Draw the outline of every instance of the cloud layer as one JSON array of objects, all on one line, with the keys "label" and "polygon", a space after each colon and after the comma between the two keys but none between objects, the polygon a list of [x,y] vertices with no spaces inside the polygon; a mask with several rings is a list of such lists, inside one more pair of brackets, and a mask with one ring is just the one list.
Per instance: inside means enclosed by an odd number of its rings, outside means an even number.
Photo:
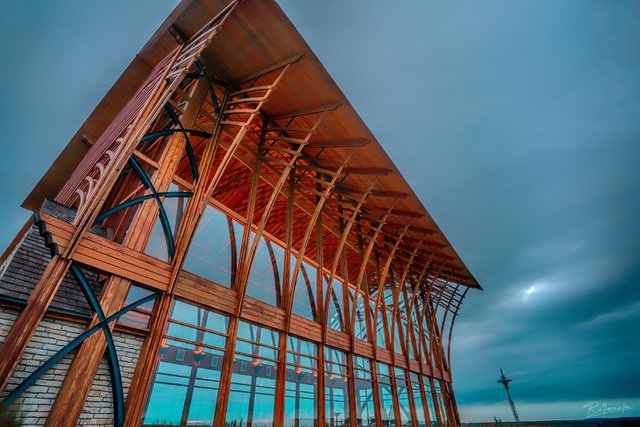
[{"label": "cloud layer", "polygon": [[[640,25],[640,3],[622,0],[611,2],[570,0],[457,2],[416,1],[393,3],[367,0],[307,2],[279,0],[283,8],[365,120],[486,290],[469,294],[454,334],[452,361],[457,398],[464,420],[510,419],[504,393],[497,382],[500,366],[513,378],[513,394],[523,419],[584,417],[584,404],[594,400],[635,406],[629,415],[640,415],[640,365],[636,362],[640,352],[640,235],[637,221],[640,216]],[[0,241],[4,248],[28,217],[17,207],[112,83],[173,7],[170,3],[116,1],[105,5],[64,2],[12,2],[0,17],[0,32],[9,61],[0,70],[0,112],[4,135],[0,180],[8,184],[2,194]]]}]

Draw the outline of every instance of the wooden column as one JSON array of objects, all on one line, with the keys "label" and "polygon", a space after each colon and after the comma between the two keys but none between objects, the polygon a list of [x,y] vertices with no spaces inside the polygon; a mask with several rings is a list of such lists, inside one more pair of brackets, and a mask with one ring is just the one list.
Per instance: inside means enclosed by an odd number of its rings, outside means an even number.
[{"label": "wooden column", "polygon": [[49,263],[28,299],[27,304],[14,323],[0,348],[0,391],[4,390],[13,371],[45,313],[49,305],[53,299],[69,268],[71,262],[59,256],[55,256]]},{"label": "wooden column", "polygon": [[[107,345],[102,334],[95,334],[84,342],[77,351],[47,419],[47,426],[74,426],[81,415],[87,397]],[[153,176],[152,181],[158,192],[164,192],[169,188],[178,165],[185,151],[185,137],[181,134],[174,134],[170,139],[159,161],[159,167]],[[139,208],[123,244],[137,251],[143,251],[153,228],[159,207],[155,200],[146,200]],[[125,302],[130,282],[118,277],[111,277],[100,295],[100,304],[107,316],[120,310]],[[185,127],[190,128],[194,122],[208,90],[208,82],[204,79],[200,79],[196,83],[181,121]],[[94,316],[91,327],[99,320]],[[113,330],[114,322],[108,326]]]},{"label": "wooden column", "polygon": [[214,422],[213,427],[225,427],[226,411],[234,364],[234,357],[237,334],[238,328],[239,318],[234,316],[230,318],[229,327],[229,335],[223,361],[223,365],[220,377],[220,388],[218,391],[218,396],[215,408]]},{"label": "wooden column", "polygon": [[[54,427],[63,426],[75,427],[84,407],[85,401],[104,354],[107,345],[103,332],[99,332],[86,339],[77,351],[61,386],[55,401],[50,411],[45,425]],[[126,298],[130,283],[128,280],[113,276],[104,287],[100,296],[100,304],[106,316],[113,314],[121,308]],[[95,315],[89,327],[93,326],[99,322]],[[109,327],[112,331],[116,322],[112,322]]]},{"label": "wooden column", "polygon": [[132,427],[141,425],[141,419],[149,388],[155,372],[155,366],[157,361],[158,349],[162,341],[166,323],[170,316],[170,312],[172,304],[172,296],[165,294],[157,300],[154,308],[154,312],[149,329],[149,334],[142,347],[129,389],[125,404],[125,419],[124,426],[130,426]]}]

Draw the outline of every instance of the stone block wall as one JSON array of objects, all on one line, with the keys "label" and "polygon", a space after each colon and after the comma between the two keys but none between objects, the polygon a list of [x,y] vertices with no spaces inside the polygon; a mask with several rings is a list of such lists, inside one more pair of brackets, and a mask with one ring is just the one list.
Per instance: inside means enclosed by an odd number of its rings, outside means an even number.
[{"label": "stone block wall", "polygon": [[[85,324],[49,317],[45,317],[40,324],[14,372],[5,391],[0,396],[1,400],[26,378],[65,345],[87,329]],[[73,357],[73,351],[46,372],[16,400],[14,407],[18,412],[20,421],[24,427],[42,426],[56,397]],[[113,426],[113,406],[109,370],[106,359],[103,360],[88,395],[78,426]],[[116,331],[114,337],[120,364],[125,397],[128,389],[143,341],[143,337]],[[7,307],[0,307],[0,345],[3,341],[19,313],[18,309]]]}]

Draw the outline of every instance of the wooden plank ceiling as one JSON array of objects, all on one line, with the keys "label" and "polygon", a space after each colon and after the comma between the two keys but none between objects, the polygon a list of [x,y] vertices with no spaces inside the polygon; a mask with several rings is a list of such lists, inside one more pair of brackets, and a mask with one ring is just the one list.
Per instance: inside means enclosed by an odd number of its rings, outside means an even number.
[{"label": "wooden plank ceiling", "polygon": [[[243,0],[204,53],[205,62],[222,80],[232,83],[241,82],[256,72],[300,55],[305,55],[289,71],[263,110],[265,116],[273,118],[292,112],[336,104],[341,106],[328,114],[311,140],[311,145],[306,152],[309,156],[320,154],[319,161],[328,165],[338,164],[344,159],[346,146],[355,141],[360,146],[348,165],[351,171],[343,185],[345,191],[367,189],[375,175],[377,180],[373,190],[375,195],[367,201],[368,210],[374,211],[378,206],[382,212],[393,196],[399,196],[390,219],[391,223],[404,224],[410,219],[416,230],[433,230],[428,239],[440,247],[438,251],[447,259],[452,281],[474,288],[482,289],[391,160],[315,55],[274,0]],[[53,198],[67,179],[88,148],[84,141],[96,139],[155,65],[176,46],[175,38],[168,30],[173,23],[189,38],[230,2],[226,0],[183,0],[162,25],[127,68],[23,203],[23,207],[33,210],[39,207],[45,198]],[[415,232],[416,240],[421,233]]]}]

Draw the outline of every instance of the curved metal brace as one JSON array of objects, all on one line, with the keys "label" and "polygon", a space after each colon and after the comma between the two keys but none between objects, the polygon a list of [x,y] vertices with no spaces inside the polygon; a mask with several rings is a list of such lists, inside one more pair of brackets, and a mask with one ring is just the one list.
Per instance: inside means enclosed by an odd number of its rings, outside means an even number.
[{"label": "curved metal brace", "polygon": [[224,86],[227,86],[227,83],[217,79],[207,74],[204,66],[200,60],[196,60],[195,64],[198,70],[198,73],[191,73],[187,74],[187,78],[198,79],[203,78],[207,79],[209,86],[210,97],[216,116],[220,116],[221,108],[220,104],[222,100],[219,101],[216,95],[212,84],[216,84]]},{"label": "curved metal brace", "polygon": [[156,138],[163,136],[174,134],[179,132],[186,133],[199,137],[207,138],[205,137],[211,137],[211,134],[207,132],[195,129],[173,128],[169,129],[165,129],[150,133],[146,134],[141,140],[142,141],[148,140]]},{"label": "curved metal brace", "polygon": [[124,397],[122,387],[122,380],[119,362],[117,357],[117,353],[111,330],[105,322],[105,315],[99,302],[88,282],[84,274],[76,262],[72,262],[70,266],[70,272],[80,287],[85,297],[91,308],[97,316],[107,343],[108,355],[107,359],[110,370],[111,383],[114,405],[114,420],[117,425],[121,425],[124,418]]},{"label": "curved metal brace", "polygon": [[[119,318],[123,315],[147,302],[155,299],[162,293],[156,292],[135,302],[113,314],[103,319],[104,320],[90,328],[73,340],[61,349],[28,377],[3,400],[1,406],[9,406],[45,372],[76,348],[83,342],[98,331],[108,327],[109,323]],[[118,419],[114,409],[114,424],[117,426],[123,426],[123,418]],[[123,416],[123,412],[119,412]]]},{"label": "curved metal brace", "polygon": [[199,174],[195,157],[191,143],[188,134],[190,133],[196,136],[211,137],[212,135],[206,132],[194,131],[189,129],[185,129],[174,109],[168,102],[164,108],[165,110],[176,127],[175,129],[171,129],[172,133],[181,132],[185,139],[186,145],[185,147],[190,165],[194,182],[198,180]]},{"label": "curved metal brace", "polygon": [[133,156],[129,158],[129,162],[132,167],[141,180],[144,186],[152,192],[152,196],[156,200],[159,210],[161,224],[164,232],[168,248],[169,257],[173,258],[175,251],[175,244],[169,220],[158,192],[156,190],[147,174],[134,157]]},{"label": "curved metal brace", "polygon": [[[122,210],[135,205],[144,201],[155,197],[154,194],[148,194],[130,200],[119,205],[105,212],[97,217],[93,225],[97,224],[101,221],[114,214]],[[161,192],[156,195],[166,198],[179,197],[190,197],[194,194],[190,192]]]}]

